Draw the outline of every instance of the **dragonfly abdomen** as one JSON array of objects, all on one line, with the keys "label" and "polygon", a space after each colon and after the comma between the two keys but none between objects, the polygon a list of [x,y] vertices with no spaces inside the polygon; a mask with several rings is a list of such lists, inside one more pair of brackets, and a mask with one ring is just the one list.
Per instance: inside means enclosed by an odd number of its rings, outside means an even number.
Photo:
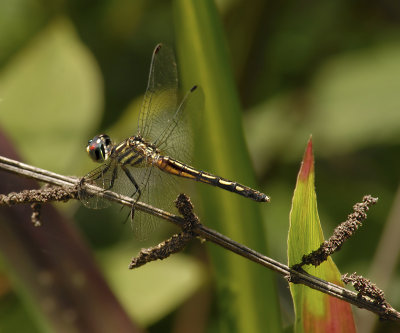
[{"label": "dragonfly abdomen", "polygon": [[269,202],[270,198],[265,194],[250,188],[246,186],[223,178],[209,173],[204,171],[199,171],[190,166],[173,159],[167,156],[160,156],[158,160],[156,165],[162,170],[171,174],[182,177],[192,179],[197,181],[215,186],[238,194],[256,201],[263,202]]}]

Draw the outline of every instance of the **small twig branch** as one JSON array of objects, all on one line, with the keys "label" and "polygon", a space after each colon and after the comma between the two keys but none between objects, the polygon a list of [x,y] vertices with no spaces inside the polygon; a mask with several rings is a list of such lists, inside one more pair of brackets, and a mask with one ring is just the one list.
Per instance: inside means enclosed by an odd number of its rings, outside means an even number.
[{"label": "small twig branch", "polygon": [[[200,224],[194,226],[193,231],[199,236],[237,254],[268,268],[282,275],[288,280],[303,284],[307,286],[347,302],[375,313],[384,319],[396,320],[400,320],[400,313],[392,308],[386,308],[378,304],[372,300],[361,298],[355,293],[344,288],[310,275],[301,270],[297,271],[285,265],[259,253],[241,244],[236,242],[221,234]],[[71,191],[73,197],[77,195],[79,184],[79,179],[75,177],[70,177],[57,174],[0,156],[0,169],[6,170],[13,173],[35,179],[35,180],[62,187],[66,190]],[[143,203],[137,201],[136,208],[144,212],[157,216],[173,223],[183,228],[187,222],[181,217]],[[92,194],[102,196],[108,200],[130,207],[136,202],[133,199],[110,191],[106,191],[96,186],[84,184],[86,190]]]},{"label": "small twig branch", "polygon": [[363,277],[353,273],[349,275],[347,273],[342,276],[342,281],[346,284],[351,283],[358,292],[359,297],[363,297],[367,296],[375,302],[383,305],[387,307],[391,307],[390,306],[385,299],[384,292],[369,280]]},{"label": "small twig branch", "polygon": [[173,236],[154,247],[142,249],[136,257],[132,258],[131,263],[129,266],[130,269],[137,268],[152,261],[165,259],[174,253],[182,251],[191,240],[197,236],[197,234],[195,230],[200,224],[199,218],[194,214],[194,207],[189,198],[189,197],[181,193],[175,201],[175,205],[181,215],[183,216],[185,223],[182,227],[182,232]]},{"label": "small twig branch", "polygon": [[361,226],[363,221],[367,218],[367,212],[371,206],[377,203],[378,199],[366,194],[361,203],[358,203],[353,206],[353,212],[349,214],[346,220],[336,227],[333,234],[329,239],[324,241],[317,250],[312,251],[310,254],[303,255],[301,263],[295,265],[291,268],[298,269],[305,265],[313,264],[316,268],[318,266],[334,253],[340,250],[340,249],[345,242],[353,236],[357,229]]}]

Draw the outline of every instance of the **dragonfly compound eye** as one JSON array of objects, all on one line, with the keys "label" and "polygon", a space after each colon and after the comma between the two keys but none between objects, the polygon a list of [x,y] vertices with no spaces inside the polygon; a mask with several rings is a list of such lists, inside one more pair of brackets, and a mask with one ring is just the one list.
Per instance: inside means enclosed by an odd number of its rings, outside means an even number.
[{"label": "dragonfly compound eye", "polygon": [[105,161],[108,157],[109,147],[111,145],[111,141],[108,136],[102,135],[98,135],[100,136],[95,136],[91,141],[90,139],[87,147],[87,151],[89,155],[93,161],[101,163]]},{"label": "dragonfly compound eye", "polygon": [[106,149],[109,149],[111,147],[112,143],[112,142],[109,136],[104,134],[103,133],[100,137],[104,143]]}]

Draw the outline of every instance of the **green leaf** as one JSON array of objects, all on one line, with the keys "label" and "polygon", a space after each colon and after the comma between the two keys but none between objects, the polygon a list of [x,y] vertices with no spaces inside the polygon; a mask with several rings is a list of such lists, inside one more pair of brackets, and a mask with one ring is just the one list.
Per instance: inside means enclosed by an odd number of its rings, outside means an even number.
[{"label": "green leaf", "polygon": [[79,161],[83,160],[84,152],[84,144],[87,140],[87,133],[89,128],[94,127],[100,122],[99,112],[102,105],[102,99],[101,95],[102,85],[98,69],[92,56],[79,40],[70,22],[65,19],[60,19],[51,23],[24,48],[19,52],[0,74],[0,123],[17,146],[25,161],[37,166],[64,173],[76,173],[79,169]]},{"label": "green leaf", "polygon": [[400,88],[400,64],[398,60],[400,56],[400,43],[383,44],[371,49],[367,49],[363,52],[357,52],[336,57],[326,64],[317,75],[313,84],[313,102],[314,106],[312,123],[313,133],[319,137],[325,137],[327,153],[355,149],[371,144],[398,142],[398,134],[400,130],[400,102],[398,95]]},{"label": "green leaf", "polygon": [[131,271],[127,270],[127,260],[132,254],[132,246],[121,245],[105,251],[99,252],[99,257],[108,280],[114,293],[121,303],[126,311],[139,323],[144,326],[153,324],[170,313],[194,293],[205,282],[205,273],[201,265],[190,257],[180,254],[176,254],[163,261],[156,261],[139,268]]},{"label": "green leaf", "polygon": [[[229,63],[230,59],[219,17],[212,0],[198,1],[177,0],[174,2],[177,43],[180,68],[186,88],[198,83],[204,91],[205,105],[197,122],[201,124],[196,134],[195,140],[196,156],[195,167],[215,173],[223,177],[254,187],[254,176],[243,135],[241,111],[232,73]],[[273,276],[271,272],[225,250],[210,246],[211,255],[217,281],[218,301],[217,317],[219,331],[260,332],[268,330],[278,333],[281,329],[279,309]],[[199,183],[197,187],[201,192],[203,214],[201,214],[202,222],[236,240],[265,253],[267,248],[260,209],[268,209],[268,204],[255,202],[226,191]]]},{"label": "green leaf", "polygon": [[[288,240],[288,256],[289,266],[300,263],[303,255],[317,249],[324,240],[323,234],[318,215],[317,204],[314,181],[314,159],[312,151],[312,142],[310,138],[298,176],[290,214],[290,226]],[[289,284],[294,303],[296,319],[295,324],[295,332],[356,332],[350,304],[310,288],[303,285]],[[330,256],[327,261],[317,267],[311,266],[303,267],[308,273],[330,282],[343,286],[340,273]]]},{"label": "green leaf", "polygon": [[[358,150],[371,145],[375,146],[383,143],[389,145],[399,142],[400,120],[400,100],[397,95],[400,90],[400,43],[384,43],[373,47],[335,56],[322,65],[305,94],[294,91],[275,96],[256,106],[247,116],[247,136],[253,156],[257,156],[257,168],[264,170],[270,160],[278,155],[286,159],[295,160],[304,136],[311,132],[319,141],[320,154],[327,156]],[[299,113],[299,103],[304,103],[304,99],[309,102],[302,104],[303,111]],[[285,149],[282,153],[282,142],[291,142],[285,145]]]}]

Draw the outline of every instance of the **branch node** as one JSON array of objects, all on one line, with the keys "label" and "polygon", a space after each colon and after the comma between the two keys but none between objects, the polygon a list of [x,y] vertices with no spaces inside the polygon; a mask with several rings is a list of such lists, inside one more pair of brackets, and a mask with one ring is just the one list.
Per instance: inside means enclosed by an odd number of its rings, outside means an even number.
[{"label": "branch node", "polygon": [[295,271],[299,273],[306,274],[308,273],[303,269],[301,265],[297,264],[295,265],[293,265],[289,271],[289,274],[285,276],[286,280],[290,283],[297,284],[301,283],[301,280],[297,274],[293,274],[291,270]]},{"label": "branch node", "polygon": [[129,269],[137,268],[147,263],[152,261],[165,259],[172,254],[182,251],[186,246],[188,242],[196,236],[195,229],[199,224],[198,218],[193,211],[193,205],[191,202],[189,197],[184,194],[180,194],[176,200],[175,204],[180,213],[183,215],[185,223],[181,227],[183,231],[178,234],[176,234],[154,247],[143,249],[140,251],[137,257],[132,258]]}]

